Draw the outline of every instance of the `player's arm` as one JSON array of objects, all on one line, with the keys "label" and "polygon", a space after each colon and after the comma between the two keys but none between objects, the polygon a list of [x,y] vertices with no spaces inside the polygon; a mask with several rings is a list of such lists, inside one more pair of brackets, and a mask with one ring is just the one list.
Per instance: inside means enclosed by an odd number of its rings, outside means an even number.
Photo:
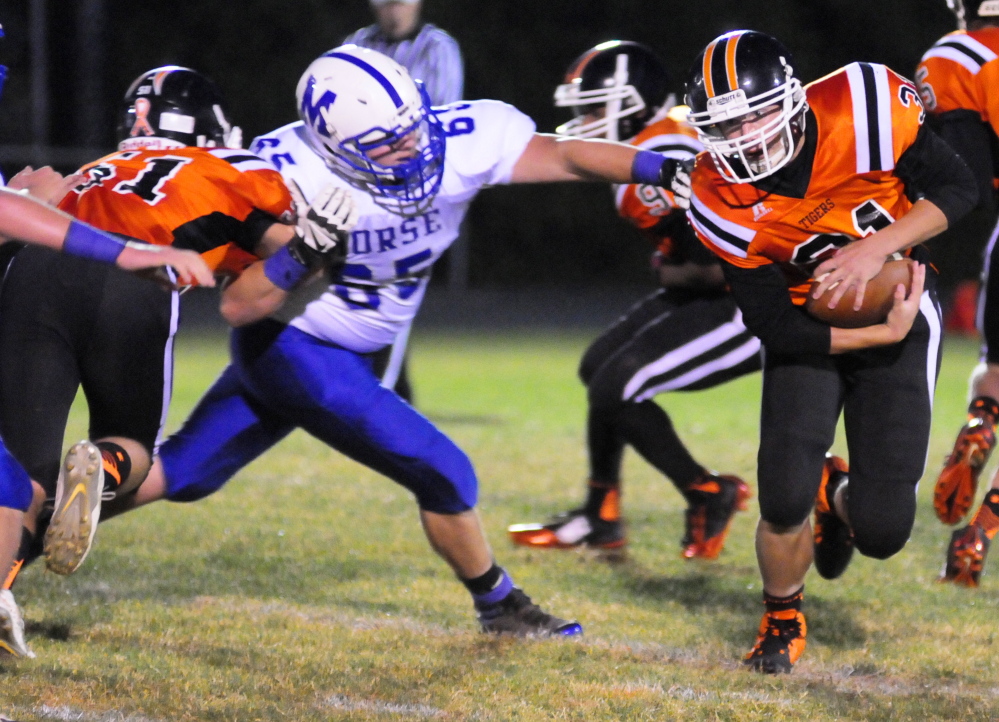
[{"label": "player's arm", "polygon": [[908,249],[939,234],[974,208],[978,201],[978,192],[975,177],[958,155],[935,133],[923,125],[915,141],[899,158],[894,174],[905,183],[907,195],[916,201],[907,214],[881,230],[844,246],[815,269],[815,278],[825,276],[812,293],[816,299],[832,286],[836,286],[830,300],[830,308],[852,287],[856,287],[855,310],[861,307],[867,282],[879,272],[885,261],[892,253]]},{"label": "player's arm", "polygon": [[202,285],[214,286],[213,273],[198,254],[188,251],[136,243],[126,243],[113,236],[74,219],[67,214],[46,205],[39,201],[12,190],[0,188],[0,235],[39,245],[81,257],[115,264],[126,270],[133,271],[170,266],[175,269],[182,283],[198,282]]},{"label": "player's arm", "polygon": [[284,302],[290,291],[315,272],[339,267],[346,257],[350,231],[357,222],[358,212],[349,191],[330,184],[318,194],[311,204],[306,204],[296,183],[292,188],[299,217],[297,225],[272,224],[264,233],[257,247],[258,254],[265,258],[248,267],[237,279],[227,286],[222,296],[220,312],[230,325],[242,326],[264,318],[278,309]]},{"label": "player's arm", "polygon": [[537,133],[531,139],[512,170],[510,183],[529,183],[571,181],[607,181],[615,183],[642,183],[652,185],[668,185],[672,177],[676,162],[654,151],[640,150],[631,145],[598,139],[585,139]]}]

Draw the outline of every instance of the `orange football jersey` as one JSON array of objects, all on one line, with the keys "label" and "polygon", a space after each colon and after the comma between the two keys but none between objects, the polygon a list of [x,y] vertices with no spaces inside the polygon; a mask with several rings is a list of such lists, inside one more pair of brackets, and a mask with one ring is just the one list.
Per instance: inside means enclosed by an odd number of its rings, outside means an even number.
[{"label": "orange football jersey", "polygon": [[[691,160],[702,148],[695,130],[684,121],[689,110],[686,106],[674,106],[663,118],[647,126],[629,143],[642,149],[655,151],[679,160]],[[677,208],[672,191],[666,188],[652,185],[626,184],[615,186],[615,202],[620,216],[633,224],[642,231],[648,231]],[[668,257],[671,252],[671,239],[653,236],[651,240],[658,246],[658,250]]]},{"label": "orange football jersey", "polygon": [[976,31],[956,31],[943,37],[926,52],[917,68],[916,81],[927,112],[939,114],[958,109],[974,110],[999,134],[999,27],[989,27]]},{"label": "orange football jersey", "polygon": [[86,166],[79,171],[89,178],[67,195],[60,204],[61,209],[101,229],[156,245],[175,245],[200,252],[215,273],[236,275],[257,259],[250,251],[264,229],[276,219],[290,221],[293,216],[293,202],[281,175],[268,163],[247,151],[236,149],[184,147],[164,150],[131,150],[115,152]]},{"label": "orange football jersey", "polygon": [[806,96],[816,123],[817,140],[812,170],[804,198],[787,197],[763,191],[748,183],[732,184],[721,178],[708,152],[699,153],[692,177],[693,194],[689,217],[698,235],[716,254],[734,265],[749,268],[778,263],[787,278],[793,302],[800,305],[805,300],[812,269],[838,247],[879,230],[908,212],[912,205],[906,196],[903,182],[892,173],[899,158],[915,140],[925,115],[914,84],[882,65],[855,62],[806,86]]}]

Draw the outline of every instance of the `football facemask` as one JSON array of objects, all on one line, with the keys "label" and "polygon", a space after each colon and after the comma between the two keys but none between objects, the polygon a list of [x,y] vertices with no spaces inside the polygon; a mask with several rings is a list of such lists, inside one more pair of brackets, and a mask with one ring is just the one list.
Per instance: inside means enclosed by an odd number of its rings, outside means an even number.
[{"label": "football facemask", "polygon": [[[695,76],[688,88],[688,102],[692,110],[687,121],[697,129],[700,139],[713,158],[720,174],[729,182],[738,183],[756,181],[771,175],[791,161],[796,147],[803,134],[807,102],[801,82],[795,77],[781,45],[767,36],[749,31],[736,31],[722,36],[711,43],[695,66]],[[748,36],[756,52],[742,56],[738,52],[743,36]],[[743,132],[747,122],[752,122],[757,126]],[[717,66],[719,60],[725,61],[720,72]],[[753,63],[740,63],[744,56]]]},{"label": "football facemask", "polygon": [[[306,137],[314,151],[322,157],[330,169],[353,186],[370,194],[377,205],[395,214],[408,217],[421,214],[432,204],[443,179],[446,135],[441,123],[430,107],[430,101],[421,82],[412,80],[405,68],[380,53],[354,46],[343,46],[327,53],[312,63],[300,80],[298,91],[299,112],[306,129]],[[384,157],[392,158],[390,163],[379,162]],[[405,147],[406,153],[393,152]]]}]

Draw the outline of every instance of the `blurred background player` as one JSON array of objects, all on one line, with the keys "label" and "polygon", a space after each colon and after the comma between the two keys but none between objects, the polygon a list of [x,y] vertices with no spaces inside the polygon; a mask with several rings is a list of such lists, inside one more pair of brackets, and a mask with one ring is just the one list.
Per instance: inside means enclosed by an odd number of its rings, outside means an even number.
[{"label": "blurred background player", "polygon": [[[915,519],[917,484],[924,470],[941,338],[941,314],[924,264],[915,262],[908,298],[902,286],[895,287],[893,307],[883,323],[859,328],[837,328],[816,320],[801,308],[816,277],[815,299],[832,286],[831,307],[849,290],[856,290],[858,308],[865,288],[891,254],[913,248],[943,231],[978,202],[973,176],[953,150],[923,124],[924,112],[914,85],[881,64],[853,63],[804,87],[794,73],[790,52],[774,38],[754,31],[730,31],[710,42],[693,65],[687,87],[688,118],[709,152],[699,154],[691,176],[690,221],[701,238],[721,259],[725,277],[749,327],[763,342],[763,382],[757,481],[761,516],[755,540],[765,607],[756,642],[744,660],[750,668],[766,673],[789,672],[805,648],[806,626],[802,610],[805,576],[813,561],[821,577],[835,579],[845,571],[854,551],[883,560],[905,547]],[[842,412],[851,465],[829,454]],[[814,506],[814,528],[808,521]]]},{"label": "blurred background player", "polygon": [[478,478],[467,455],[429,421],[374,376],[370,354],[390,344],[420,308],[430,267],[454,240],[470,203],[483,186],[564,181],[658,182],[671,167],[663,155],[607,141],[568,138],[536,133],[534,122],[509,104],[482,99],[432,109],[425,94],[402,66],[375,51],[344,45],[316,59],[301,77],[297,93],[300,121],[256,139],[251,147],[267,158],[282,159],[281,171],[309,198],[329,181],[354,189],[359,215],[345,264],[338,273],[296,290],[287,300],[272,294],[265,278],[252,267],[225,290],[222,311],[233,326],[232,363],[200,402],[180,431],[161,446],[160,462],[134,498],[134,507],[161,498],[191,502],[215,492],[243,467],[297,427],[403,486],[415,495],[426,537],[470,592],[483,632],[523,635],[576,635],[581,625],[549,614],[534,604],[495,561],[477,515]]},{"label": "blurred background player", "polygon": [[[519,524],[508,529],[516,544],[544,548],[590,547],[609,550],[625,546],[626,537],[620,511],[622,457],[627,444],[672,481],[688,502],[685,534],[681,542],[684,558],[715,558],[721,550],[729,524],[737,508],[744,508],[750,489],[739,477],[715,474],[695,460],[679,438],[667,413],[651,399],[665,391],[705,389],[760,369],[759,342],[743,325],[740,311],[726,289],[718,259],[696,238],[682,210],[677,211],[671,192],[658,186],[629,184],[613,187],[618,214],[638,227],[654,246],[653,267],[662,288],[634,306],[590,345],[582,359],[578,373],[588,391],[587,446],[591,472],[584,506],[560,514],[547,524]],[[686,106],[678,106],[664,62],[649,48],[634,42],[610,41],[589,49],[573,62],[555,94],[555,106],[572,108],[576,117],[556,130],[564,136],[619,140],[687,162],[702,148],[695,131],[685,123]]]},{"label": "blurred background player", "polygon": [[[34,483],[33,501],[25,517],[18,556],[18,568],[38,553],[40,531],[48,525],[43,541],[48,568],[62,574],[72,573],[83,561],[92,543],[103,497],[131,493],[146,476],[166,418],[172,389],[173,341],[179,322],[179,291],[104,265],[55,253],[45,248],[25,247],[12,258],[0,288],[0,432],[9,435],[11,452],[23,463]],[[119,151],[82,168],[82,181],[61,201],[60,208],[122,237],[146,241],[160,248],[186,249],[212,267],[199,281],[213,285],[212,272],[232,276],[260,257],[276,257],[279,262],[291,252],[320,265],[326,256],[309,248],[303,233],[292,222],[297,213],[281,176],[266,162],[239,148],[239,129],[230,124],[221,93],[212,81],[193,70],[169,65],[144,73],[127,89],[120,112]],[[90,411],[89,441],[72,446],[62,463],[62,444],[70,408],[81,385]],[[16,570],[5,580],[7,589],[15,582]]]},{"label": "blurred background player", "polygon": [[[923,102],[941,136],[958,152],[977,177],[979,189],[979,207],[955,231],[972,234],[984,241],[987,235],[977,318],[977,324],[983,337],[981,363],[970,380],[968,417],[938,478],[933,501],[937,515],[946,524],[956,524],[964,518],[973,503],[979,477],[996,443],[996,424],[999,419],[999,273],[992,272],[999,264],[999,226],[996,222],[996,188],[999,184],[999,1],[946,0],[958,18],[959,30],[945,35],[927,51],[917,69],[916,78]],[[999,472],[970,523],[952,534],[941,580],[977,587],[990,543],[999,529]]]},{"label": "blurred background player", "polygon": [[[432,106],[443,106],[457,101],[463,98],[464,67],[459,45],[455,39],[440,27],[422,20],[422,0],[369,0],[377,23],[358,30],[344,39],[343,44],[353,44],[375,50],[391,58],[407,69],[411,77],[422,81]],[[375,354],[375,372],[386,386],[394,389],[408,401],[413,402],[413,390],[408,370],[407,349],[411,326],[407,326],[399,335],[395,343]],[[452,260],[455,247],[468,241],[461,232],[451,249]]]}]

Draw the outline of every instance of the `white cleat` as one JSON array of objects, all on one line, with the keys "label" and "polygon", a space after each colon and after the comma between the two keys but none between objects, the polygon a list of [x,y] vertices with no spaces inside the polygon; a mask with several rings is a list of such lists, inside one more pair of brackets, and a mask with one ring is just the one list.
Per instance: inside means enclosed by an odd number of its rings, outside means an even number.
[{"label": "white cleat", "polygon": [[68,575],[76,571],[82,564],[90,550],[98,524],[104,487],[104,469],[100,450],[91,442],[84,440],[73,445],[67,454],[57,482],[54,513],[44,538],[44,550],[47,568],[57,574]]},{"label": "white cleat", "polygon": [[11,590],[0,590],[0,650],[5,651],[15,656],[32,658],[36,655],[28,648],[24,635],[24,623]]}]

